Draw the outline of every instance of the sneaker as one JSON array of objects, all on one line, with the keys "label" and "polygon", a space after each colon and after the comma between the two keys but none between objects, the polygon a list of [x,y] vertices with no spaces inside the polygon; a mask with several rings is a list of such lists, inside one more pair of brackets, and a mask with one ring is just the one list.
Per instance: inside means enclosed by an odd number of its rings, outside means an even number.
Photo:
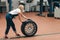
[{"label": "sneaker", "polygon": [[8,39],[7,35],[6,37],[5,35],[5,39]]},{"label": "sneaker", "polygon": [[16,34],[16,36],[21,36],[18,34]]}]

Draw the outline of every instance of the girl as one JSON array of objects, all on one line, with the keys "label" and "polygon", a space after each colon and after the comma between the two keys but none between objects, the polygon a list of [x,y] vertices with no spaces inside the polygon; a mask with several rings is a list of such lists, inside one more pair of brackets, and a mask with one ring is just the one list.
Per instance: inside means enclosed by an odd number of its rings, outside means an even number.
[{"label": "girl", "polygon": [[23,21],[20,19],[20,15],[21,16],[26,19],[28,18],[23,15],[24,7],[23,5],[19,5],[18,8],[7,13],[6,18],[7,27],[5,33],[5,38],[8,38],[7,34],[8,34],[10,27],[10,25],[17,36],[21,36],[16,32],[15,26],[12,20],[15,16],[19,16],[18,17],[21,22]]}]

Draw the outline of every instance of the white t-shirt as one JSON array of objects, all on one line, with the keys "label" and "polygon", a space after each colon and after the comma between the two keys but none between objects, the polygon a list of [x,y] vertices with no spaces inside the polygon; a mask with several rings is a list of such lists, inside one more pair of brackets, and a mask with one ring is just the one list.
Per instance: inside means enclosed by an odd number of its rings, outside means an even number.
[{"label": "white t-shirt", "polygon": [[15,15],[21,12],[22,11],[18,8],[16,9],[15,9],[9,12],[9,14]]}]

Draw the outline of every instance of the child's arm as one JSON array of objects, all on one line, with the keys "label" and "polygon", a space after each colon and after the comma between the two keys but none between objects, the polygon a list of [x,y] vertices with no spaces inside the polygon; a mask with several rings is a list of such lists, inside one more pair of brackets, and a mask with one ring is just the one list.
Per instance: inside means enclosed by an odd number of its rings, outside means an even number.
[{"label": "child's arm", "polygon": [[22,22],[23,22],[21,18],[21,16],[26,19],[28,19],[26,16],[25,17],[21,11],[18,15],[19,20]]},{"label": "child's arm", "polygon": [[20,14],[23,18],[28,19],[22,12]]},{"label": "child's arm", "polygon": [[19,12],[18,17],[21,22],[22,22],[21,16]]}]

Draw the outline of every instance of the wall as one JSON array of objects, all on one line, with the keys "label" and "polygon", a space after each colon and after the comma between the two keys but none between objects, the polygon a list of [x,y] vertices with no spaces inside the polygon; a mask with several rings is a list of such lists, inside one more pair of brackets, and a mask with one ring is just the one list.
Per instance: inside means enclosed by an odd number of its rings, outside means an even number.
[{"label": "wall", "polygon": [[[14,9],[18,7],[18,1],[24,1],[25,3],[25,11],[29,11],[30,7],[36,5],[37,5],[37,1],[38,1],[40,0],[35,0],[31,3],[26,3],[26,0],[12,0],[12,8]],[[9,10],[8,7],[8,5],[7,0],[3,0],[1,1],[6,1],[7,12]]]},{"label": "wall", "polygon": [[3,1],[7,1],[5,0],[0,0]]},{"label": "wall", "polygon": [[37,5],[37,1],[38,1],[40,0],[35,0],[31,3],[26,3],[25,7],[25,11],[29,11],[33,5],[34,6]]},{"label": "wall", "polygon": [[18,1],[20,0],[12,0],[12,9],[16,9],[18,7],[19,3]]},{"label": "wall", "polygon": [[[26,0],[12,0],[12,8],[14,9],[18,7],[18,1],[24,1],[25,5],[25,11],[29,11],[30,7],[37,5],[37,1],[41,1],[39,0],[35,0],[31,3],[26,3]],[[8,5],[7,0],[0,0],[2,1],[6,1],[7,11],[9,10],[8,7]],[[37,8],[38,12],[40,8],[39,9],[39,5]],[[48,1],[46,0],[45,0],[43,1]]]}]

